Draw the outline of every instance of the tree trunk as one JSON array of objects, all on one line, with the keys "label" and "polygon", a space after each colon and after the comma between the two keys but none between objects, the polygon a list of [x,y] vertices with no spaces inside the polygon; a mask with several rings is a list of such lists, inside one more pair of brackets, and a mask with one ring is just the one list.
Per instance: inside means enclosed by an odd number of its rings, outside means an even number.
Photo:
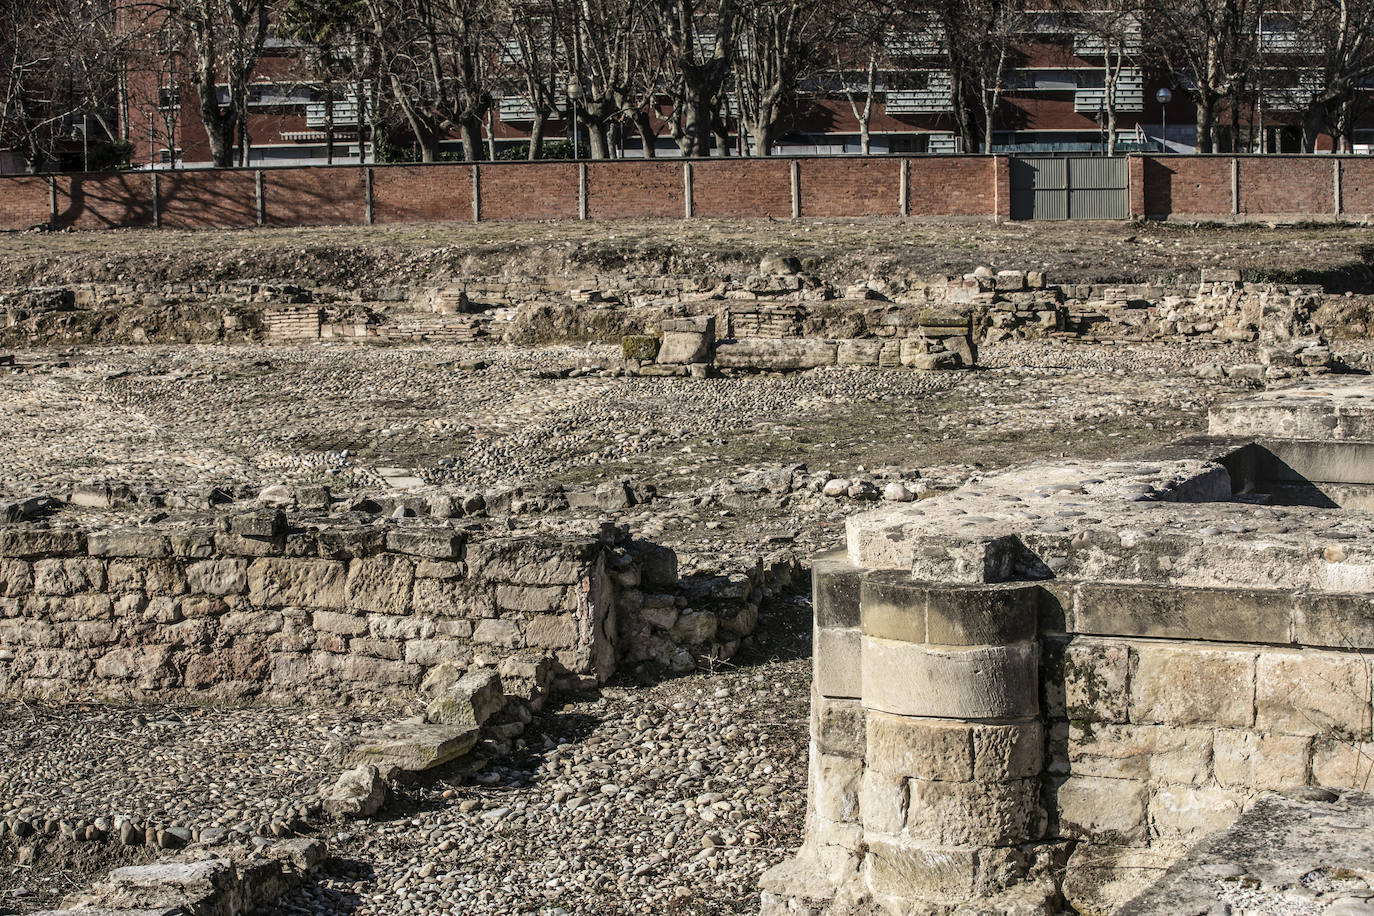
[{"label": "tree trunk", "polygon": [[597,160],[604,160],[609,158],[609,146],[604,122],[588,119],[585,123],[588,145],[588,152],[589,158]]},{"label": "tree trunk", "polygon": [[1316,144],[1323,125],[1326,120],[1326,111],[1325,104],[1315,95],[1309,102],[1304,115],[1302,127],[1302,145],[1303,151],[1309,154],[1315,152]]},{"label": "tree trunk", "polygon": [[326,83],[325,112],[326,156],[326,164],[332,165],[334,161],[335,135],[334,116],[334,104],[332,86]]},{"label": "tree trunk", "polygon": [[528,154],[527,158],[531,161],[538,160],[542,156],[547,115],[542,111],[537,110],[534,117],[531,127]]},{"label": "tree trunk", "polygon": [[866,156],[871,156],[871,132],[869,123],[869,119],[866,117],[860,119],[859,123],[860,131],[861,155]]},{"label": "tree trunk", "polygon": [[483,146],[481,138],[480,124],[471,116],[465,116],[459,119],[459,131],[465,161],[474,162],[483,159]]},{"label": "tree trunk", "polygon": [[686,93],[686,100],[684,108],[684,155],[691,157],[709,157],[712,144],[712,125],[711,94],[689,88]]},{"label": "tree trunk", "polygon": [[633,124],[640,139],[644,158],[652,159],[657,157],[656,148],[656,136],[653,130],[648,113],[642,109],[635,112],[632,118]]},{"label": "tree trunk", "polygon": [[1214,112],[1215,102],[1211,100],[1197,100],[1196,105],[1196,120],[1195,139],[1198,154],[1209,154],[1214,152],[1213,138],[1215,122]]}]

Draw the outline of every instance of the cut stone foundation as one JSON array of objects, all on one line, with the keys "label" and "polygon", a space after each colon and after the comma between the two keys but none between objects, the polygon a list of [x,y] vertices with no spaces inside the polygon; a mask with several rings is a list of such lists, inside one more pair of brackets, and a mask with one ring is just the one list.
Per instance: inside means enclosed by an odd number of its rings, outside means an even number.
[{"label": "cut stone foundation", "polygon": [[1371,744],[1371,657],[1374,653],[1374,514],[1337,509],[1338,496],[1364,500],[1364,450],[1374,448],[1374,424],[1365,425],[1365,394],[1374,418],[1374,385],[1359,380],[1271,393],[1214,412],[1211,438],[1171,446],[1154,461],[1038,464],[990,476],[942,496],[850,519],[847,551],[818,559],[814,570],[815,666],[807,840],[796,858],[766,874],[764,914],[1053,914],[1065,900],[1083,914],[1110,914],[1152,882],[1192,843],[1232,822],[1264,792],[1296,785],[1350,787]]}]

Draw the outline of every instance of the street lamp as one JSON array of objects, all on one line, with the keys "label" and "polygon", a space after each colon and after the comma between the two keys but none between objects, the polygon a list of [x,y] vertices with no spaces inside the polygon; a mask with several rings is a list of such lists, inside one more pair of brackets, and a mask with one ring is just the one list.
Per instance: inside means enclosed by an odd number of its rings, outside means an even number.
[{"label": "street lamp", "polygon": [[1162,151],[1167,153],[1167,115],[1166,106],[1171,101],[1173,96],[1171,90],[1166,87],[1162,87],[1157,90],[1155,97],[1161,108],[1161,137]]},{"label": "street lamp", "polygon": [[580,129],[577,114],[578,104],[586,95],[577,77],[570,77],[568,81],[567,92],[571,105],[571,125],[574,147],[574,161],[578,160],[580,156],[579,144],[580,134]]}]

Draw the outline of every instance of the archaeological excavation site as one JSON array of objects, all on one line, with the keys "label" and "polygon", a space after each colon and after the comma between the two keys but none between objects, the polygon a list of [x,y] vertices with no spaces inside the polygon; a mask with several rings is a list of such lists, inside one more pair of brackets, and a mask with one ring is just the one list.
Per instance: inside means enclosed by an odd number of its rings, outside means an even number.
[{"label": "archaeological excavation site", "polygon": [[0,916],[236,916],[282,914],[930,916],[1371,916],[1374,904],[1374,237],[1362,224],[924,223],[897,218],[614,220],[0,232]]}]

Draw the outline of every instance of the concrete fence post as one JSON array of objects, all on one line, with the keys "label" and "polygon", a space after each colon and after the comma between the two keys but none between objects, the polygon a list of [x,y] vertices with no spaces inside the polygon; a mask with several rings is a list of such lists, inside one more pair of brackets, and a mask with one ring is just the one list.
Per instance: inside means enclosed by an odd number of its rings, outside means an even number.
[{"label": "concrete fence post", "polygon": [[910,158],[903,157],[899,164],[899,191],[898,212],[901,217],[910,217],[910,201],[909,197],[910,185]]},{"label": "concrete fence post", "polygon": [[800,160],[793,159],[790,164],[791,219],[799,219],[802,214]]},{"label": "concrete fence post", "polygon": [[588,186],[588,167],[587,163],[583,162],[579,164],[579,178],[578,194],[579,220],[587,220],[589,217]]},{"label": "concrete fence post", "polygon": [[481,172],[481,166],[475,162],[471,168],[472,198],[472,219],[475,224],[482,221]]},{"label": "concrete fence post", "polygon": [[1240,160],[1234,156],[1230,161],[1231,216],[1238,217],[1240,213]]},{"label": "concrete fence post", "polygon": [[1332,163],[1333,197],[1333,215],[1339,218],[1343,212],[1343,161],[1338,157],[1334,157]]},{"label": "concrete fence post", "polygon": [[51,174],[48,178],[49,204],[49,228],[53,230],[57,229],[58,207],[57,198],[56,177]]},{"label": "concrete fence post", "polygon": [[365,224],[369,226],[373,225],[375,220],[374,183],[373,169],[369,167],[363,169],[364,186]]},{"label": "concrete fence post", "polygon": [[691,219],[694,215],[694,186],[693,165],[689,160],[683,163],[683,187],[684,209],[684,218]]},{"label": "concrete fence post", "polygon": [[161,219],[160,204],[160,175],[156,170],[152,170],[150,183],[152,219],[154,228],[161,228],[162,223]]},{"label": "concrete fence post", "polygon": [[256,222],[259,227],[264,226],[266,222],[266,213],[265,182],[263,170],[259,169],[254,172],[255,178],[255,192]]}]

